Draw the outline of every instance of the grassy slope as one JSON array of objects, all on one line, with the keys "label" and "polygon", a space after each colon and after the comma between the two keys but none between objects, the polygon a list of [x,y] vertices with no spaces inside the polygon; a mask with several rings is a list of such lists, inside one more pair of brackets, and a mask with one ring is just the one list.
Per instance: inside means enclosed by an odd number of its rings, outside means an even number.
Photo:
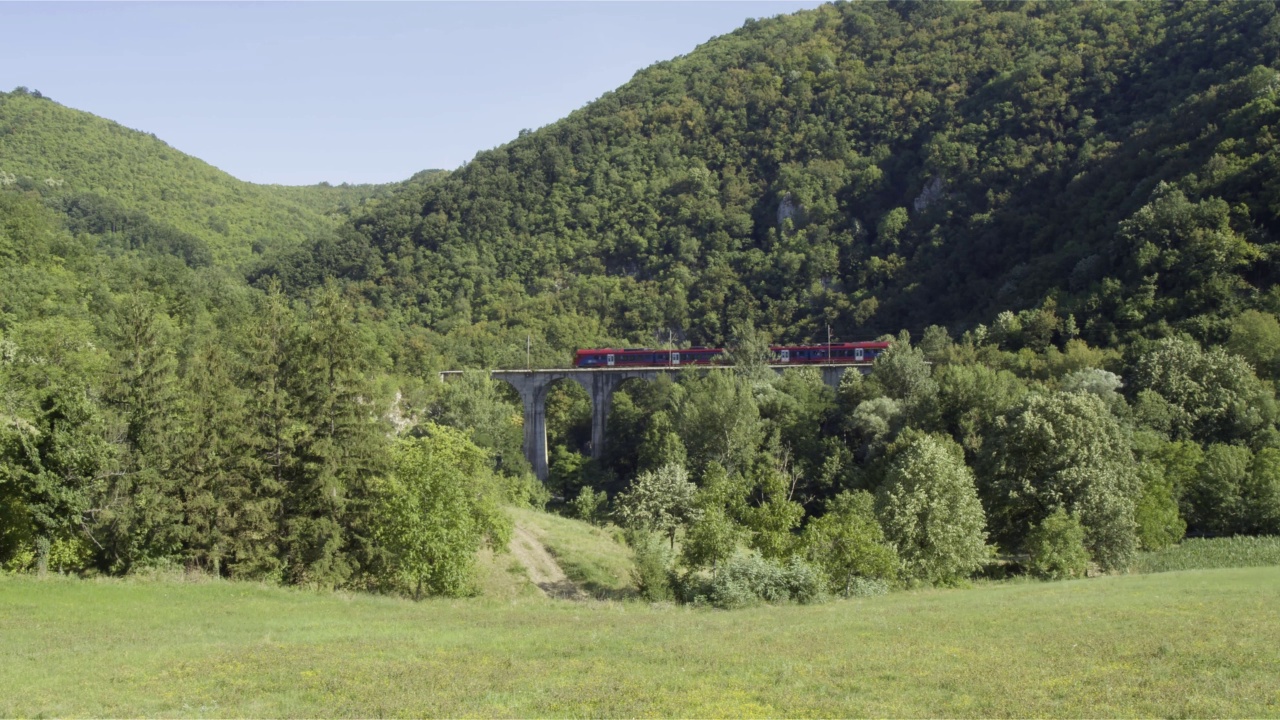
[{"label": "grassy slope", "polygon": [[256,185],[240,180],[200,160],[177,151],[152,135],[123,127],[115,122],[29,95],[0,93],[0,171],[44,185],[47,179],[59,184],[57,192],[89,192],[113,198],[128,208],[144,211],[155,219],[208,241],[221,261],[243,259],[255,241],[292,243],[336,227],[337,221],[325,215],[344,203],[353,204],[380,191],[378,186],[288,188]]},{"label": "grassy slope", "polygon": [[[624,543],[607,531],[584,522],[545,512],[513,507],[508,512],[516,524],[529,530],[561,567],[567,577],[588,594],[598,598],[627,598],[636,595],[631,576],[633,553]],[[495,553],[484,549],[478,555],[477,586],[484,599],[503,601],[540,598],[543,594],[529,579],[528,571],[511,552]]]},{"label": "grassy slope", "polygon": [[511,508],[509,512],[517,523],[533,529],[533,533],[543,544],[565,572],[566,576],[594,596],[618,598],[635,593],[630,571],[634,567],[632,551],[622,542],[604,529],[579,521],[548,513],[524,509]]},{"label": "grassy slope", "polygon": [[228,583],[189,584],[18,578],[0,580],[0,715],[424,715],[939,716],[1139,715],[1280,716],[1280,613],[1275,605],[1280,568],[1251,568],[1103,578],[1079,582],[1007,584],[969,590],[908,593],[822,605],[726,612],[612,603],[570,603],[539,600],[410,602],[383,598],[334,596]]}]

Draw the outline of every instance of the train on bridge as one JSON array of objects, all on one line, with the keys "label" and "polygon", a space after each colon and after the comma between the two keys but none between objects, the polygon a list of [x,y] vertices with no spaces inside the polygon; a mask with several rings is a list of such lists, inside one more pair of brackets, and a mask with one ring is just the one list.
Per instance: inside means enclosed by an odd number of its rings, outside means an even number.
[{"label": "train on bridge", "polygon": [[[581,368],[624,367],[662,367],[692,365],[725,365],[726,349],[720,348],[694,347],[682,349],[621,348],[580,349],[575,353],[574,366]],[[889,347],[889,343],[879,341],[833,343],[817,345],[770,346],[771,364],[786,365],[869,363]]]}]

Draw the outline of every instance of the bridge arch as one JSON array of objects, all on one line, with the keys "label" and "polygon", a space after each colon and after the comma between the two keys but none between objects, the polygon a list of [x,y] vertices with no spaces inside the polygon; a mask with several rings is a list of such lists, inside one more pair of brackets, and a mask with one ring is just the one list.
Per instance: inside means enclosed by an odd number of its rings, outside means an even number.
[{"label": "bridge arch", "polygon": [[[545,482],[549,474],[546,421],[546,398],[551,385],[557,381],[572,380],[585,389],[590,400],[592,411],[591,442],[591,456],[597,460],[603,456],[608,415],[612,405],[613,394],[624,381],[632,379],[652,380],[665,373],[680,372],[682,368],[663,367],[647,368],[637,368],[518,370],[495,370],[491,372],[492,379],[506,382],[514,388],[521,399],[524,419],[524,452],[538,479]],[[823,381],[834,389],[838,387],[841,378],[846,370],[854,368],[866,375],[871,371],[871,363],[819,365]],[[779,373],[796,366],[772,365],[773,369]],[[441,374],[442,378],[461,371],[449,371]]]}]

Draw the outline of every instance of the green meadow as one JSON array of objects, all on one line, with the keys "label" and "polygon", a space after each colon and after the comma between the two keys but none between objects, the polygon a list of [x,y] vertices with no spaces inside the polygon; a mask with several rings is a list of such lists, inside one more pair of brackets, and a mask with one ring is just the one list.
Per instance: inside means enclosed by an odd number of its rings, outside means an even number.
[{"label": "green meadow", "polygon": [[614,601],[559,601],[521,592],[504,599],[408,601],[381,597],[319,593],[224,581],[115,580],[9,577],[0,582],[0,716],[912,716],[1280,716],[1280,566],[1126,575],[1056,583],[991,583],[967,589],[914,591],[810,606],[765,607],[734,612]]}]

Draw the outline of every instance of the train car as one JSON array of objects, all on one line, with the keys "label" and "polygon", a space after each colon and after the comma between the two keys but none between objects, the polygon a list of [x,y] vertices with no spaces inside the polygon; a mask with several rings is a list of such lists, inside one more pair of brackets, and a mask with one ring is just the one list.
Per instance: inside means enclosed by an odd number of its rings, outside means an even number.
[{"label": "train car", "polygon": [[871,362],[889,347],[889,342],[872,341],[874,342],[847,342],[816,345],[792,346],[774,346],[770,348],[773,362],[780,364],[856,363]]},{"label": "train car", "polygon": [[[609,349],[580,349],[575,353],[574,367],[589,368],[612,367],[666,367],[692,365],[714,365],[723,363],[725,352],[722,348],[694,347],[680,350],[639,348]],[[772,363],[798,365],[828,363],[852,363],[871,362],[890,345],[886,342],[847,342],[818,345],[794,346],[772,346],[770,350]]]},{"label": "train car", "polygon": [[715,364],[723,354],[723,349],[697,347],[677,350],[665,349],[632,348],[614,349],[580,349],[575,353],[574,367],[588,368],[599,367],[665,367],[689,365],[706,365]]}]

